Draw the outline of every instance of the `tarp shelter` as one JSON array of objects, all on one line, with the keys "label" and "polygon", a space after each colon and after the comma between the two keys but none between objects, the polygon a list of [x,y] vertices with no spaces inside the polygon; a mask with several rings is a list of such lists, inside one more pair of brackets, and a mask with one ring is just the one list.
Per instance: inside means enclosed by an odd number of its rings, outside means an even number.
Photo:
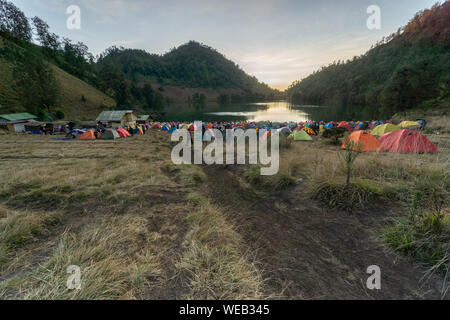
[{"label": "tarp shelter", "polygon": [[392,132],[399,130],[400,130],[400,127],[397,126],[392,124],[384,124],[374,128],[371,133],[375,136],[381,136],[387,133]]},{"label": "tarp shelter", "polygon": [[312,141],[312,139],[305,131],[301,130],[297,130],[295,131],[288,137],[294,139],[294,141]]},{"label": "tarp shelter", "polygon": [[[371,134],[365,131],[356,131],[349,135],[348,137],[349,141],[354,143],[354,145],[353,149],[356,149],[359,145],[361,146],[361,150],[359,150],[363,152],[374,151],[379,151],[380,149],[380,142]],[[346,149],[346,145],[347,139],[346,140],[342,145],[342,149]]]},{"label": "tarp shelter", "polygon": [[111,140],[120,139],[120,136],[116,130],[108,130],[101,135],[100,139],[103,140]]},{"label": "tarp shelter", "polygon": [[120,128],[116,130],[120,137],[122,138],[131,137],[131,134],[126,130],[122,128]]},{"label": "tarp shelter", "polygon": [[381,145],[381,150],[385,151],[403,153],[435,153],[439,152],[438,148],[430,141],[423,135],[416,131],[404,129],[382,135],[379,140]]},{"label": "tarp shelter", "polygon": [[96,136],[95,135],[94,130],[89,130],[87,131],[81,135],[79,139],[82,140],[96,140]]},{"label": "tarp shelter", "polygon": [[399,124],[399,127],[403,129],[419,127],[421,125],[417,122],[411,121],[404,121]]}]

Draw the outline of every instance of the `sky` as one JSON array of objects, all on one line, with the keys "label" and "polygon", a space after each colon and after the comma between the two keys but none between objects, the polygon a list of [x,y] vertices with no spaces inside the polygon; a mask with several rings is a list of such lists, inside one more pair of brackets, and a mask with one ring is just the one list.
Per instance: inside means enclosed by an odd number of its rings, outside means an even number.
[{"label": "sky", "polygon": [[[38,16],[49,24],[52,32],[75,41],[83,41],[95,56],[113,45],[146,50],[151,53],[163,54],[173,48],[192,40],[198,41],[214,48],[239,65],[243,70],[275,88],[284,89],[294,81],[299,80],[333,61],[350,59],[365,52],[382,37],[393,33],[400,27],[406,25],[416,12],[431,7],[438,0],[240,0],[11,0],[29,17]],[[81,28],[73,30],[66,28],[69,15],[65,12],[70,5],[78,5],[81,10]],[[372,30],[367,27],[367,21],[372,15],[366,12],[370,5],[377,5],[380,9],[381,28]]]}]

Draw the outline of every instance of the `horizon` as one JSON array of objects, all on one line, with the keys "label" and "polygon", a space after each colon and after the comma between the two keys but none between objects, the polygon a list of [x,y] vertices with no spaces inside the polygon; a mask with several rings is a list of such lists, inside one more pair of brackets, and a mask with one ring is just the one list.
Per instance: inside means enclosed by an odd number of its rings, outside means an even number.
[{"label": "horizon", "polygon": [[[418,11],[429,8],[437,1],[433,0],[402,0],[391,3],[387,0],[380,0],[375,3],[368,0],[348,0],[341,3],[334,3],[329,0],[325,0],[312,4],[305,1],[295,1],[287,0],[279,2],[268,0],[258,2],[250,1],[243,4],[233,1],[226,3],[198,0],[189,4],[172,1],[165,2],[136,0],[132,1],[118,0],[108,1],[102,0],[91,3],[86,0],[75,1],[61,0],[44,1],[40,0],[12,0],[29,17],[38,16],[48,23],[51,31],[62,37],[67,37],[76,42],[84,42],[95,56],[112,46],[144,50],[149,53],[161,55],[192,40],[210,46],[234,62],[247,73],[277,90],[284,91],[295,81],[303,79],[322,67],[339,60],[345,61],[368,51],[372,45],[406,25]],[[66,26],[67,15],[66,10],[68,6],[75,4],[81,8],[81,30],[69,30]],[[367,8],[372,4],[379,5],[381,12],[381,28],[377,30],[369,30],[366,25],[368,17]],[[240,37],[236,38],[238,32]]]}]

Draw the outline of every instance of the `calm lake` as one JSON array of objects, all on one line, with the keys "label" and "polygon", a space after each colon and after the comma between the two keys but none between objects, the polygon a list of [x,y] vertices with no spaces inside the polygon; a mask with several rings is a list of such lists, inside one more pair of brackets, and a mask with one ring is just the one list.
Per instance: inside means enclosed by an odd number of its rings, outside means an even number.
[{"label": "calm lake", "polygon": [[285,101],[279,101],[277,102],[245,103],[237,103],[221,105],[217,104],[206,104],[204,107],[200,106],[193,106],[178,104],[168,106],[165,110],[164,121],[192,121],[196,120],[207,121],[238,121],[242,120],[253,121],[262,121],[285,122],[289,121],[300,122],[314,120],[321,120],[328,121],[327,107],[311,106],[305,106],[295,105]]}]

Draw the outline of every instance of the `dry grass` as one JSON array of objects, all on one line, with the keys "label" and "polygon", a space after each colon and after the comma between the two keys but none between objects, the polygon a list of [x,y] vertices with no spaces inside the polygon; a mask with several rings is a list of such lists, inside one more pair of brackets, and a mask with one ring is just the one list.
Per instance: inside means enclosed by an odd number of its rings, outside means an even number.
[{"label": "dry grass", "polygon": [[[196,207],[207,203],[200,194],[191,189],[203,183],[206,177],[199,166],[184,166],[173,168],[166,161],[170,158],[171,146],[165,133],[151,131],[150,135],[115,141],[75,141],[63,142],[40,136],[8,135],[1,140],[0,169],[0,297],[4,299],[128,299],[177,298],[178,289],[173,289],[173,278],[179,276],[188,289],[187,297],[191,299],[210,298],[262,298],[261,281],[257,267],[244,257],[245,249],[238,235],[219,211],[198,210],[198,220],[186,222],[187,215]],[[71,265],[79,265],[82,273],[82,289],[70,291],[66,288],[67,268]]]},{"label": "dry grass", "polygon": [[248,254],[242,251],[242,239],[235,231],[234,226],[228,222],[219,208],[213,207],[208,203],[202,203],[189,218],[192,227],[186,237],[185,244],[186,250],[178,266],[182,272],[186,272],[190,279],[189,283],[190,293],[184,298],[189,299],[217,299],[222,300],[263,299],[262,277],[256,265]]},{"label": "dry grass", "polygon": [[[156,277],[160,275],[157,250],[151,245],[145,219],[126,215],[122,217],[117,217],[93,227],[88,227],[79,233],[67,230],[47,261],[24,277],[9,280],[5,286],[12,282],[19,297],[26,299],[52,300],[69,299],[133,299],[138,297],[142,288],[142,284],[146,282],[147,277]],[[67,269],[71,264],[81,267],[81,290],[67,290],[66,283],[68,278]]]}]

